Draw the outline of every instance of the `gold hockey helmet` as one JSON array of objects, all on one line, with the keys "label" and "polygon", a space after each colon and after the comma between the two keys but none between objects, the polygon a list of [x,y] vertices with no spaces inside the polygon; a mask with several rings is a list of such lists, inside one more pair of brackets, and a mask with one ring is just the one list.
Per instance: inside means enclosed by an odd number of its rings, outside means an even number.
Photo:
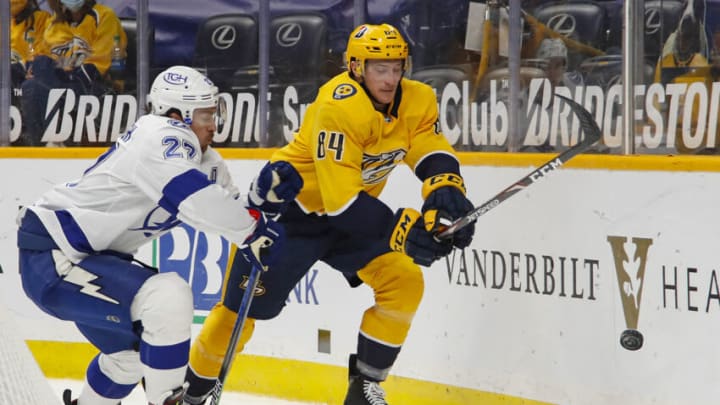
[{"label": "gold hockey helmet", "polygon": [[363,24],[354,29],[350,35],[347,46],[345,58],[348,70],[351,70],[351,61],[356,61],[355,67],[351,72],[357,77],[363,76],[365,63],[369,59],[399,59],[403,61],[403,70],[409,71],[409,56],[408,45],[396,28],[389,24],[381,24],[377,25],[369,24]]}]

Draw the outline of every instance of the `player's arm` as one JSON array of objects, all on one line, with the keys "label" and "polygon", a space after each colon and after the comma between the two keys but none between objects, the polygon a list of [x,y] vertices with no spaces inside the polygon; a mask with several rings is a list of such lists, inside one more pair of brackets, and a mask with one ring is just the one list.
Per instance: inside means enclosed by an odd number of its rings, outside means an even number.
[{"label": "player's arm", "polygon": [[452,246],[446,242],[437,240],[428,230],[422,217],[417,211],[409,208],[399,210],[395,213],[383,202],[365,192],[363,188],[362,172],[363,140],[356,135],[359,128],[362,133],[362,127],[348,121],[346,114],[328,107],[328,111],[320,111],[314,130],[313,148],[316,152],[314,158],[316,170],[324,205],[331,223],[336,227],[350,234],[360,237],[386,239],[391,249],[404,253],[413,258],[416,263],[427,266],[437,259],[449,253]]},{"label": "player's arm", "polygon": [[[466,188],[460,172],[459,163],[451,146],[441,131],[438,120],[437,105],[434,101],[434,95],[423,86],[421,93],[422,97],[418,97],[418,108],[423,109],[423,113],[419,116],[406,160],[418,178],[423,182],[422,195],[424,202],[422,210],[429,227],[439,229],[443,226],[439,222],[443,217],[451,221],[460,218],[473,209],[473,204],[466,198]],[[453,245],[459,248],[467,247],[471,243],[475,230],[472,224],[453,235]]]},{"label": "player's arm", "polygon": [[[295,199],[303,185],[302,178],[294,167],[288,162],[280,160],[266,163],[250,185],[250,189],[246,196],[247,206],[254,208],[273,218],[282,213],[288,204]],[[240,193],[232,178],[225,162],[219,154],[213,148],[208,148],[203,157],[203,165],[208,167],[202,171],[206,173],[213,172],[214,183],[229,191],[231,195],[239,197]]]},{"label": "player's arm", "polygon": [[134,175],[134,181],[148,196],[158,202],[159,206],[182,221],[201,230],[219,234],[236,244],[243,244],[246,239],[255,229],[257,221],[246,208],[244,199],[238,196],[236,190],[211,182],[207,175],[201,171],[201,150],[197,138],[187,129],[166,127],[162,129],[162,134],[152,134],[159,141],[142,145],[147,148],[138,162]]}]

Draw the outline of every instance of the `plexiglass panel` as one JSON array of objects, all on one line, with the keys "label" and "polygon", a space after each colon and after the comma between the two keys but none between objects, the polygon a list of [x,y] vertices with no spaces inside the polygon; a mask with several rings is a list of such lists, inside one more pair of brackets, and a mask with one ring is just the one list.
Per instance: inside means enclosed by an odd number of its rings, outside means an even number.
[{"label": "plexiglass panel", "polygon": [[[11,1],[11,83],[3,83],[3,90],[10,92],[11,145],[64,146],[107,146],[124,133],[137,117],[145,113],[146,92],[156,75],[171,65],[188,65],[204,72],[217,84],[228,107],[228,117],[215,134],[215,147],[275,147],[287,143],[299,127],[303,114],[323,83],[346,68],[343,54],[349,33],[359,22],[387,22],[397,27],[410,45],[412,65],[405,75],[433,86],[437,94],[441,129],[457,150],[486,151],[554,152],[564,150],[578,141],[580,125],[555,93],[571,97],[591,111],[604,135],[594,151],[600,153],[623,153],[623,63],[622,42],[626,3],[613,0],[436,1],[424,0],[274,0],[264,3],[254,0],[151,0],[89,0],[75,13],[58,0],[27,1],[28,9],[17,6],[25,1]],[[720,86],[715,86],[720,60],[720,2],[713,0],[639,0],[633,32],[635,99],[635,152],[650,154],[711,154],[717,150]]]}]

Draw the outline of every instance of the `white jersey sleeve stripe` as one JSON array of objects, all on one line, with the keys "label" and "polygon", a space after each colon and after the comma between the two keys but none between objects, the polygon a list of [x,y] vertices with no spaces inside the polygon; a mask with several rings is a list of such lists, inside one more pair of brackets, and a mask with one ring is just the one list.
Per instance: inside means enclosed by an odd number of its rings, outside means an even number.
[{"label": "white jersey sleeve stripe", "polygon": [[163,195],[161,199],[157,204],[172,215],[176,216],[179,210],[178,207],[187,197],[212,184],[208,179],[206,175],[196,169],[191,169],[170,180],[162,190]]},{"label": "white jersey sleeve stripe", "polygon": [[64,210],[57,210],[55,214],[60,224],[61,229],[70,245],[78,252],[87,253],[93,253],[94,249],[79,225],[68,211]]}]

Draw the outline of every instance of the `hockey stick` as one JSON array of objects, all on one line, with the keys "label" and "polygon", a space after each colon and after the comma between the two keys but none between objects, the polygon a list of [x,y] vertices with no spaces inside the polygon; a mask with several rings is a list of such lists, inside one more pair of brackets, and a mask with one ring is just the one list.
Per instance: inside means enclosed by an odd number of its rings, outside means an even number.
[{"label": "hockey stick", "polygon": [[225,380],[233,362],[237,346],[245,321],[246,321],[250,305],[254,295],[254,292],[258,284],[262,270],[258,265],[253,264],[245,290],[238,311],[238,315],[231,334],[228,347],[226,352],[214,387],[212,391],[212,398],[209,405],[218,405],[222,393]]},{"label": "hockey stick", "polygon": [[582,130],[585,135],[584,139],[577,144],[568,149],[536,169],[532,172],[511,185],[499,193],[483,204],[475,208],[463,217],[456,220],[437,236],[441,238],[446,238],[473,222],[478,218],[497,206],[504,201],[525,188],[545,177],[551,172],[558,168],[577,155],[585,151],[601,138],[601,134],[600,130],[591,114],[584,108],[573,100],[558,94],[555,94],[568,104],[573,112],[579,119]]}]

